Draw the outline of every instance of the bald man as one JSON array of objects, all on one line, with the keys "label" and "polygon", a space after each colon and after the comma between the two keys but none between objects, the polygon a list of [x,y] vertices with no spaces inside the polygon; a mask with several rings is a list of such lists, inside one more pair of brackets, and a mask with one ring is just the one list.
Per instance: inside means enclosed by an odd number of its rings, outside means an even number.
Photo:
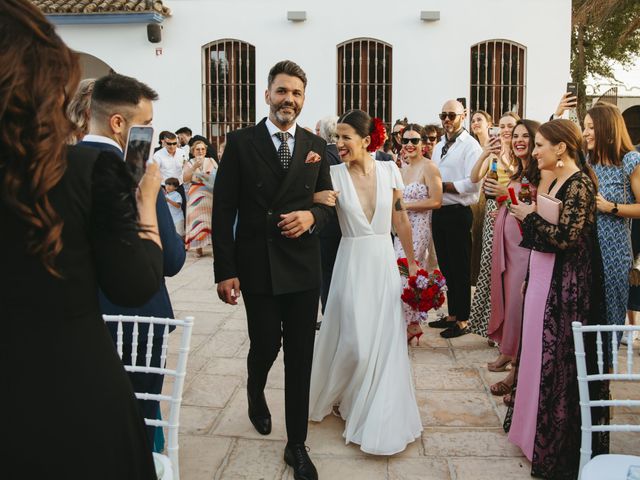
[{"label": "bald man", "polygon": [[439,116],[446,134],[434,148],[432,159],[440,170],[443,184],[443,193],[442,208],[433,211],[432,224],[432,233],[440,268],[447,281],[448,317],[429,323],[430,327],[443,329],[440,335],[445,338],[454,338],[470,332],[467,326],[470,311],[471,295],[470,272],[471,248],[471,230],[473,215],[470,206],[478,201],[480,184],[474,184],[470,178],[471,171],[482,150],[479,144],[464,128],[465,110],[462,104],[455,100],[450,100],[445,103]]}]

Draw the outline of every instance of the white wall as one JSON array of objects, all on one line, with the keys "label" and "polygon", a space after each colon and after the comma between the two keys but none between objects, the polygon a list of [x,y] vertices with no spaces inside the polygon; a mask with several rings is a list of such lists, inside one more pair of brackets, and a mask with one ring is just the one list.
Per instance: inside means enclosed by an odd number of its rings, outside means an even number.
[{"label": "white wall", "polygon": [[[164,23],[162,44],[151,44],[146,40],[146,25],[103,25],[59,26],[58,31],[71,47],[102,59],[118,72],[134,76],[156,89],[161,96],[155,107],[155,125],[157,129],[175,129],[186,124],[199,131],[202,125],[201,47],[211,41],[228,38],[246,41],[256,46],[256,77],[257,119],[268,114],[263,98],[268,70],[277,61],[288,58],[300,64],[308,75],[307,100],[299,121],[302,125],[313,126],[318,118],[336,112],[336,46],[343,41],[359,37],[372,37],[393,45],[393,119],[403,116],[418,122],[435,121],[445,99],[469,95],[470,46],[478,42],[494,38],[511,40],[527,46],[527,72],[526,117],[544,120],[552,113],[569,77],[570,37],[570,0],[405,0],[401,2],[348,0],[165,0],[174,13]],[[307,22],[295,23],[286,21],[286,10],[307,10]],[[420,10],[440,10],[442,19],[437,22],[420,22]],[[162,56],[156,56],[157,47],[164,49]]]}]

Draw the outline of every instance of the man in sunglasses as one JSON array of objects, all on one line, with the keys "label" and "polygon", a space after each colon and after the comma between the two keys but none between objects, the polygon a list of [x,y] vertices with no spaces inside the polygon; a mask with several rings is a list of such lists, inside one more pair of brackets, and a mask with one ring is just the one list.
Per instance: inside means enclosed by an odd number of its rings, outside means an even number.
[{"label": "man in sunglasses", "polygon": [[448,316],[429,323],[429,327],[445,329],[439,334],[445,338],[454,338],[470,332],[467,326],[470,311],[471,293],[470,277],[471,231],[473,216],[470,206],[479,200],[479,184],[474,184],[470,179],[471,171],[482,150],[479,144],[464,128],[465,110],[462,104],[455,100],[450,100],[445,103],[439,116],[445,132],[444,136],[434,149],[432,159],[442,174],[443,192],[442,208],[433,211],[432,224],[432,233],[440,268],[447,281]]},{"label": "man in sunglasses", "polygon": [[164,147],[156,152],[152,157],[152,161],[158,164],[161,175],[163,179],[163,186],[166,179],[171,178],[177,178],[181,184],[176,191],[182,196],[182,209],[186,219],[186,206],[187,202],[183,182],[183,175],[182,171],[184,162],[189,158],[183,149],[178,149],[178,138],[173,132],[166,132],[164,142]]}]

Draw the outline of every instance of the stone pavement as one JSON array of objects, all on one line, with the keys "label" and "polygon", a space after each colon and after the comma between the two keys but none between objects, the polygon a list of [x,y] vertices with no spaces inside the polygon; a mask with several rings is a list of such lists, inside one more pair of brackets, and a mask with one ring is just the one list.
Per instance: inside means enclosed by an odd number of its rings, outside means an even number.
[{"label": "stone pavement", "polygon": [[[410,349],[417,396],[424,426],[422,437],[400,454],[389,457],[377,457],[362,453],[356,445],[345,445],[342,437],[343,421],[331,415],[319,424],[310,424],[308,442],[311,456],[323,480],[437,480],[530,479],[530,465],[518,448],[509,443],[501,427],[506,410],[500,398],[490,395],[489,386],[507,374],[487,372],[486,363],[496,357],[497,349],[488,347],[486,340],[476,335],[468,335],[452,340],[441,339],[437,330],[426,329],[419,346]],[[195,322],[181,414],[180,457],[181,479],[189,480],[293,480],[293,475],[282,459],[285,438],[282,353],[272,368],[267,386],[266,395],[273,417],[273,433],[265,437],[257,434],[248,420],[245,388],[248,341],[244,308],[225,305],[217,297],[213,283],[211,255],[198,259],[189,254],[183,272],[167,281],[176,316],[194,315]],[[613,434],[612,452],[640,454],[640,434]],[[616,422],[621,423],[635,412],[622,408],[616,410]],[[625,385],[626,398],[640,398],[640,388]],[[168,362],[175,362],[175,356],[170,356]],[[165,391],[169,391],[170,382],[166,382]],[[177,344],[177,336],[169,342]]]}]

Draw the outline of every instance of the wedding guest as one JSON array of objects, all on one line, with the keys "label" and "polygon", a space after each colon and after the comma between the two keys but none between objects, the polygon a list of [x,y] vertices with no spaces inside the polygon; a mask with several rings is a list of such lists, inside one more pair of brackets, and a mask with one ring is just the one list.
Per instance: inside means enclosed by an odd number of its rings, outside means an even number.
[{"label": "wedding guest", "polygon": [[185,221],[181,206],[182,202],[182,198],[176,190],[179,186],[179,180],[176,178],[169,178],[165,181],[166,199],[175,227],[177,234],[184,238],[185,232]]},{"label": "wedding guest", "polygon": [[172,132],[166,131],[161,131],[158,136],[158,146],[154,148],[154,153],[158,153],[157,152],[165,147],[165,143],[164,142],[167,135],[171,133]]},{"label": "wedding guest", "polygon": [[[414,256],[421,268],[426,268],[427,260],[428,245],[431,240],[431,211],[440,207],[442,200],[442,183],[439,170],[432,161],[422,156],[423,142],[425,135],[423,128],[417,124],[408,124],[403,131],[401,142],[406,153],[407,165],[401,171],[404,185],[403,200],[411,226]],[[422,333],[418,312],[413,311],[409,306],[403,303],[403,307],[408,343],[415,337],[418,344]],[[397,258],[407,258],[400,238],[395,236],[394,247]],[[407,278],[403,276],[403,288],[407,288]]]},{"label": "wedding guest", "polygon": [[471,291],[470,280],[471,229],[473,216],[470,205],[477,202],[479,186],[471,181],[470,177],[473,166],[482,150],[479,144],[464,128],[465,109],[461,103],[455,100],[449,100],[444,104],[440,116],[446,136],[434,148],[433,160],[440,171],[443,183],[443,192],[442,207],[433,213],[432,231],[437,255],[442,272],[447,282],[448,316],[429,323],[429,327],[446,329],[439,334],[445,338],[451,338],[470,333],[467,324],[469,317]]},{"label": "wedding guest", "polygon": [[75,124],[76,128],[69,141],[70,144],[74,144],[80,141],[88,133],[89,127],[89,117],[90,101],[93,90],[95,79],[85,79],[80,82],[76,91],[68,106],[67,114],[72,123]]},{"label": "wedding guest", "polygon": [[188,195],[188,202],[186,216],[185,242],[187,250],[195,248],[197,257],[203,257],[203,248],[211,244],[211,219],[213,204],[213,181],[215,177],[218,165],[212,158],[206,157],[207,147],[204,141],[195,141],[191,148],[191,153],[195,157],[186,161],[183,168],[183,181],[190,185]]},{"label": "wedding guest", "polygon": [[[472,237],[471,270],[471,284],[476,286],[480,268],[480,261],[482,249],[482,235],[486,204],[486,199],[481,189],[478,202],[471,206],[473,214]],[[494,124],[490,114],[482,110],[478,110],[473,113],[471,117],[470,128],[472,135],[479,143],[483,147],[489,142],[489,128]],[[471,324],[470,328],[475,333],[480,334],[475,327],[477,325]]]},{"label": "wedding guest", "polygon": [[392,132],[391,136],[393,156],[394,160],[400,169],[403,165],[402,158],[402,147],[401,142],[402,132],[409,122],[406,117],[403,119],[397,119],[392,128]]},{"label": "wedding guest", "polygon": [[[629,290],[629,298],[627,308],[627,323],[630,325],[637,325],[637,312],[640,312],[640,285],[630,285]],[[631,235],[633,258],[635,259],[640,252],[640,220],[634,219],[631,226]],[[632,343],[638,338],[638,331],[634,332],[627,332],[622,336],[621,343],[625,344]]]},{"label": "wedding guest", "polygon": [[54,27],[33,3],[21,0],[0,1],[0,58],[4,66],[0,94],[0,219],[3,229],[0,238],[0,302],[2,306],[3,334],[0,338],[0,362],[8,367],[4,373],[0,409],[6,413],[3,423],[2,464],[3,477],[35,478],[156,479],[153,458],[133,390],[102,319],[98,304],[98,288],[102,288],[112,300],[132,306],[144,303],[158,290],[162,276],[162,255],[154,206],[161,182],[156,166],[151,166],[141,180],[135,200],[136,185],[122,161],[114,154],[66,144],[76,126],[66,116],[70,92],[75,92],[81,74],[77,55],[62,42]]},{"label": "wedding guest", "polygon": [[424,145],[423,154],[426,158],[431,159],[435,145],[439,142],[442,136],[441,130],[437,125],[431,124],[427,124],[424,128],[425,136],[423,140]]},{"label": "wedding guest", "polygon": [[[515,126],[512,136],[512,146],[516,170],[506,186],[498,186],[493,190],[500,201],[495,222],[491,270],[491,314],[487,331],[488,337],[499,345],[499,357],[494,361],[489,363],[488,367],[493,369],[508,362],[515,363],[521,335],[523,298],[521,290],[527,274],[530,250],[520,246],[522,236],[518,222],[513,216],[508,215],[509,197],[508,188],[512,188],[517,198],[523,187],[529,190],[530,202],[535,202],[537,190],[546,191],[553,178],[553,174],[547,170],[540,172],[536,159],[532,156],[535,136],[540,124],[531,120],[519,120]],[[514,365],[505,379],[490,386],[491,394],[502,396],[510,394],[514,382],[516,369]]]},{"label": "wedding guest", "polygon": [[193,135],[192,130],[188,127],[184,126],[186,127],[182,127],[175,131],[179,144],[179,148],[183,150],[188,157],[190,153],[190,141]]},{"label": "wedding guest", "polygon": [[[333,215],[325,226],[319,232],[322,274],[321,297],[321,311],[324,315],[335,261],[341,237],[341,232],[337,217]],[[337,140],[337,116],[328,116],[320,120],[317,125],[318,135],[327,142],[326,157],[330,166],[337,165],[342,163],[336,144]],[[318,323],[317,328],[321,328]]]},{"label": "wedding guest", "polygon": [[[522,222],[523,236],[521,247],[532,249],[524,301],[522,340],[514,408],[508,412],[504,428],[509,431],[509,440],[517,445],[532,463],[531,475],[548,479],[574,479],[578,476],[581,438],[581,420],[575,357],[571,323],[575,321],[590,325],[600,323],[603,311],[602,263],[597,244],[596,221],[596,179],[581,151],[582,137],[579,128],[569,120],[558,119],[543,124],[536,135],[533,156],[537,158],[539,170],[552,172],[556,178],[551,184],[549,195],[560,201],[558,225],[545,220],[536,210],[536,205],[519,204],[510,206],[511,213]],[[587,352],[588,372],[596,373],[595,337],[585,339]],[[608,387],[605,383],[590,382],[591,400],[608,399]],[[595,434],[594,455],[608,449],[608,435]],[[594,425],[606,421],[608,412],[604,409],[593,408],[591,413]]]},{"label": "wedding guest", "polygon": [[633,258],[631,241],[630,218],[640,218],[640,206],[637,202],[640,196],[640,154],[635,149],[630,139],[623,117],[617,107],[606,103],[598,103],[588,110],[584,120],[584,130],[583,135],[588,152],[588,159],[594,170],[598,180],[597,213],[596,219],[599,244],[604,268],[606,304],[606,323],[610,325],[624,325],[626,317],[629,289],[629,271],[632,265]]},{"label": "wedding guest", "polygon": [[[90,147],[102,151],[112,151],[119,159],[124,160],[124,150],[131,125],[150,125],[153,118],[153,101],[157,100],[157,94],[153,89],[133,78],[113,73],[96,80],[91,100],[89,132],[78,145]],[[156,213],[163,257],[163,276],[170,277],[178,274],[184,264],[185,256],[183,241],[177,233],[163,192],[158,192],[156,199]],[[152,298],[140,306],[132,307],[111,301],[101,289],[99,293],[100,310],[104,314],[115,315],[135,315],[173,318],[174,314],[164,279]],[[129,377],[136,392],[158,394],[162,391],[163,375],[154,374],[129,373]],[[151,366],[160,368],[162,360],[163,329],[160,325],[153,328],[154,335],[152,349]],[[145,364],[148,334],[148,325],[140,325],[137,344],[137,357],[140,366]],[[150,400],[139,400],[140,409],[145,418],[156,418],[159,411],[159,402]],[[133,324],[129,323],[123,326],[123,343],[128,346],[132,344]],[[147,425],[147,435],[152,446],[156,435],[162,435],[162,429]],[[117,341],[117,325],[111,322],[108,326],[114,345]],[[122,358],[125,363],[131,363],[131,349],[125,346]]]},{"label": "wedding guest", "polygon": [[[486,156],[482,163],[477,162],[471,177],[471,181],[480,182],[483,178],[484,192],[486,198],[482,234],[482,242],[479,269],[476,287],[471,305],[470,323],[474,332],[486,337],[486,332],[491,310],[491,259],[494,230],[495,215],[493,214],[497,209],[497,204],[495,200],[496,189],[507,184],[514,172],[513,167],[513,156],[511,146],[512,130],[520,119],[513,111],[503,114],[499,121],[500,134],[496,142],[500,147],[500,152],[490,151],[491,155]],[[497,181],[486,176],[493,161],[497,167]],[[488,367],[492,371],[505,371],[507,363]],[[489,150],[485,150],[484,155]]]},{"label": "wedding guest", "polygon": [[[326,205],[335,204],[343,235],[338,254],[322,328],[318,336],[313,357],[309,409],[311,421],[320,421],[333,411],[345,420],[344,439],[359,445],[362,451],[376,455],[392,455],[404,450],[408,444],[420,437],[423,428],[415,396],[408,354],[400,295],[400,277],[389,235],[392,223],[407,254],[410,273],[415,276],[417,269],[414,259],[410,223],[402,202],[403,183],[398,167],[392,162],[374,161],[369,152],[376,150],[379,145],[371,145],[372,139],[382,138],[370,116],[361,110],[350,110],[338,120],[338,149],[344,163],[330,167],[334,190],[324,192]],[[336,204],[336,190],[341,192]]]}]

